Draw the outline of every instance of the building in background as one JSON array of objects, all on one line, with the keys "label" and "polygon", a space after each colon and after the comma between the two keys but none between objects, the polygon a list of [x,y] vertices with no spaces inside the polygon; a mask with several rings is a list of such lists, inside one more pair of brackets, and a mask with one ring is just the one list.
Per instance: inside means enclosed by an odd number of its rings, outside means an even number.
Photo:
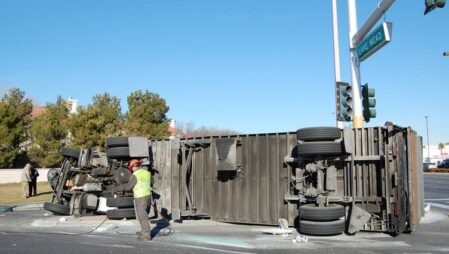
[{"label": "building in background", "polygon": [[73,98],[71,96],[67,101],[69,105],[69,113],[72,114],[76,114],[77,112],[78,102],[79,101]]},{"label": "building in background", "polygon": [[42,114],[46,111],[46,110],[45,106],[33,106],[31,114],[31,119],[33,119]]},{"label": "building in background", "polygon": [[170,135],[170,137],[168,138],[173,139],[176,137],[177,131],[175,127],[175,120],[171,119],[170,122],[169,129],[168,127],[168,132]]},{"label": "building in background", "polygon": [[[438,146],[439,145],[429,145],[429,147],[425,146],[423,146],[423,158],[424,162],[429,162],[434,163],[437,165],[443,160],[449,158],[449,143],[446,143],[444,149],[440,150]],[[426,161],[428,157],[430,157],[430,161]]]}]

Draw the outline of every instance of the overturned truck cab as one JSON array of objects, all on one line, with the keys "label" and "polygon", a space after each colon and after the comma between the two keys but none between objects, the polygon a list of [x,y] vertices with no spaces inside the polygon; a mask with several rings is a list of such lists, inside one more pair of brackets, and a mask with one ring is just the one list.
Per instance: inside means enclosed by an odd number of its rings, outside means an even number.
[{"label": "overturned truck cab", "polygon": [[149,142],[146,138],[140,137],[111,137],[106,140],[107,151],[103,152],[98,148],[91,148],[76,150],[64,147],[60,150],[64,158],[61,168],[52,169],[47,173],[48,180],[53,190],[52,200],[44,203],[44,209],[60,215],[70,215],[79,216],[101,214],[106,214],[109,219],[135,218],[133,192],[124,188],[132,174],[128,168],[128,164],[132,158],[137,158],[143,161],[143,167],[151,171],[151,159],[149,149]]}]

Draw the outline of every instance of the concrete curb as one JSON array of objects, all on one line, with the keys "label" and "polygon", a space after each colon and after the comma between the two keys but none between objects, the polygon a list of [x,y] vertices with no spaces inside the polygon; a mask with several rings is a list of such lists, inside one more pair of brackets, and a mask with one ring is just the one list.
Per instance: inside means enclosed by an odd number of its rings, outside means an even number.
[{"label": "concrete curb", "polygon": [[42,210],[43,208],[43,203],[30,203],[26,204],[16,204],[16,207],[12,210],[15,211],[23,211],[38,210]]}]

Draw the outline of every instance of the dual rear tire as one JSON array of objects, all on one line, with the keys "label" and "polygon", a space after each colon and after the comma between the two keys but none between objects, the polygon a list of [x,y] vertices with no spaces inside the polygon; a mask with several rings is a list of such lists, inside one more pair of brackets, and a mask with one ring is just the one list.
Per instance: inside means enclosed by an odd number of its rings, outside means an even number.
[{"label": "dual rear tire", "polygon": [[299,207],[299,232],[303,234],[320,236],[337,235],[343,233],[345,229],[345,208],[341,205],[336,205],[334,204],[327,207],[318,207],[313,204],[306,204]]},{"label": "dual rear tire", "polygon": [[297,152],[298,156],[302,157],[331,156],[338,156],[344,153],[344,149],[343,144],[341,141],[341,129],[334,127],[314,127],[310,128],[302,128],[297,131],[297,137],[298,141]]},{"label": "dual rear tire", "polygon": [[121,159],[125,160],[130,158],[129,145],[128,137],[120,136],[116,137],[111,137],[106,140],[107,152],[106,150],[107,156],[108,158],[113,159]]}]

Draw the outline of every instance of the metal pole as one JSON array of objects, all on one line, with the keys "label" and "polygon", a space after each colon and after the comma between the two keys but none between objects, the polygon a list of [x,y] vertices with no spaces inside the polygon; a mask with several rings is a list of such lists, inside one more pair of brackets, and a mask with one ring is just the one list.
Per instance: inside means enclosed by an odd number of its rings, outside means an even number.
[{"label": "metal pole", "polygon": [[427,141],[427,151],[428,153],[427,160],[425,161],[430,162],[430,154],[429,139],[428,124],[428,116],[425,116],[426,121],[426,125]]},{"label": "metal pole", "polygon": [[364,39],[364,38],[368,33],[385,13],[388,9],[394,2],[396,0],[381,0],[383,1],[379,2],[377,8],[372,12],[368,18],[352,38],[353,43],[356,45],[361,41]]},{"label": "metal pole", "polygon": [[[341,81],[340,61],[339,48],[339,42],[338,23],[337,4],[337,0],[332,0],[332,4],[333,28],[333,40],[334,60],[334,64],[335,86],[335,90],[338,91],[337,82]],[[340,121],[336,120],[336,126],[341,129],[343,129],[344,125],[344,121]],[[339,105],[339,102],[337,96],[336,97],[336,107],[340,106]]]},{"label": "metal pole", "polygon": [[354,44],[352,39],[357,32],[357,23],[356,4],[356,0],[348,0],[349,31],[350,61],[351,76],[353,93],[353,106],[354,110],[353,121],[353,128],[363,128],[363,124],[362,105],[360,93],[360,73],[358,57],[356,51],[356,45]]}]

